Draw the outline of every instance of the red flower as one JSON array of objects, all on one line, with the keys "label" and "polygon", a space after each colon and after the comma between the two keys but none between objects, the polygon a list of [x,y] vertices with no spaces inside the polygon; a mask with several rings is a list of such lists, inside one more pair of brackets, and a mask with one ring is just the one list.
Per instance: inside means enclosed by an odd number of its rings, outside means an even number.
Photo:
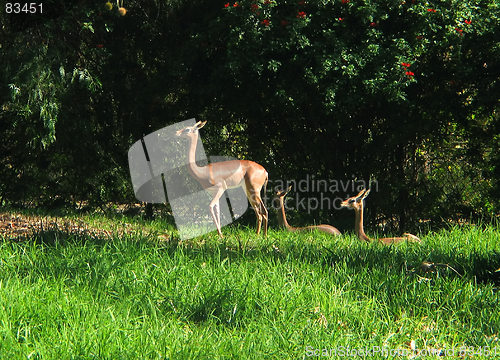
[{"label": "red flower", "polygon": [[264,26],[269,26],[270,24],[270,20],[266,19],[265,19],[261,21],[261,24],[266,25]]},{"label": "red flower", "polygon": [[338,18],[339,21],[343,21],[345,19],[343,18]]},{"label": "red flower", "polygon": [[433,12],[434,13],[438,11],[435,9],[430,8],[426,10],[429,12]]},{"label": "red flower", "polygon": [[402,62],[401,65],[406,68],[411,66],[411,64],[410,63],[406,63]]},{"label": "red flower", "polygon": [[223,6],[226,8],[227,8],[231,5],[228,3],[227,3]]},{"label": "red flower", "polygon": [[374,22],[371,22],[370,25],[371,27],[375,27],[378,26],[378,23]]},{"label": "red flower", "polygon": [[410,71],[406,71],[406,75],[410,76],[414,76],[414,73]]},{"label": "red flower", "polygon": [[233,5],[233,7],[239,7],[240,6],[236,1]]},{"label": "red flower", "polygon": [[455,28],[456,31],[462,36],[463,36],[463,30],[459,28]]},{"label": "red flower", "polygon": [[470,20],[465,20],[464,22],[469,25],[470,25],[472,21]]},{"label": "red flower", "polygon": [[297,18],[305,18],[307,15],[305,12],[301,11],[300,10],[297,14]]},{"label": "red flower", "polygon": [[341,0],[342,4],[350,3],[348,2],[351,0],[342,0],[342,2]]}]

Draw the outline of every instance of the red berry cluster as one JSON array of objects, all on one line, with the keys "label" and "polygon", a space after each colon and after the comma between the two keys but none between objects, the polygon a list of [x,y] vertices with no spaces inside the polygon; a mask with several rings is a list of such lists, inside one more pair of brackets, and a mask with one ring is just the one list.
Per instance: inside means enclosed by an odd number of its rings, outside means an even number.
[{"label": "red berry cluster", "polygon": [[414,72],[408,70],[408,68],[412,65],[409,63],[402,62],[401,64],[403,67],[405,71],[406,76],[407,75],[409,79],[413,79],[414,75],[415,75]]}]

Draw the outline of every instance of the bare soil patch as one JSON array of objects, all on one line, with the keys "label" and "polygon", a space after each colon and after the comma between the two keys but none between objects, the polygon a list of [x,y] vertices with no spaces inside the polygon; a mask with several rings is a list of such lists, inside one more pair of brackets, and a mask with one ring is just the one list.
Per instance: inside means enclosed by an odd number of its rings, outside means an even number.
[{"label": "bare soil patch", "polygon": [[125,233],[131,233],[135,231],[131,224],[126,224],[116,229],[111,230],[105,229],[95,224],[90,224],[82,220],[78,220],[61,217],[31,215],[27,215],[18,213],[5,213],[0,213],[0,236],[10,239],[17,239],[22,240],[30,237],[38,233],[50,231],[57,231],[72,235],[85,235],[98,238],[109,238],[113,235],[122,235]]}]

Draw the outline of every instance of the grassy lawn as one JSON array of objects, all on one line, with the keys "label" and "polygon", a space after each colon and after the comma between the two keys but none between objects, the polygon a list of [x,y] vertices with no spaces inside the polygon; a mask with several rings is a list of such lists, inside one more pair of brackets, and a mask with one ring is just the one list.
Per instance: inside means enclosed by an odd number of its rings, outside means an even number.
[{"label": "grassy lawn", "polygon": [[[110,236],[74,235],[62,230],[41,230],[23,241],[4,238],[0,243],[0,359],[302,359],[346,357],[356,351],[359,358],[453,358],[465,358],[458,351],[465,346],[469,354],[484,350],[500,354],[499,334],[500,320],[497,270],[500,266],[500,234],[496,228],[487,226],[469,226],[420,236],[424,244],[402,244],[395,246],[361,243],[351,234],[335,239],[323,234],[296,234],[270,230],[268,238],[257,237],[251,228],[224,228],[225,237],[222,241],[214,234],[181,242],[174,237],[157,235],[166,228],[166,234],[175,234],[174,229],[163,223],[141,224],[131,220],[130,231]],[[114,228],[123,226],[123,220],[93,220],[112,234]],[[441,356],[428,354],[436,350]],[[435,265],[422,266],[424,261]]]}]

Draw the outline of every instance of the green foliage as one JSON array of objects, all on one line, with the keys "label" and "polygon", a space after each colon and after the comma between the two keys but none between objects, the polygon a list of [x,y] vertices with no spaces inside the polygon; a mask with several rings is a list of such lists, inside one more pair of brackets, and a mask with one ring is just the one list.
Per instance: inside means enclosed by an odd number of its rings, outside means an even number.
[{"label": "green foliage", "polygon": [[[205,116],[226,118],[214,122],[225,124],[232,119],[248,124],[244,137],[253,159],[265,158],[274,177],[300,180],[311,174],[324,179],[347,180],[353,175],[366,181],[375,177],[381,186],[382,196],[376,198],[374,214],[385,214],[377,220],[405,228],[418,219],[458,216],[488,216],[492,214],[491,202],[480,195],[491,189],[491,183],[481,175],[481,165],[474,165],[481,154],[491,153],[498,122],[498,99],[489,90],[498,86],[498,43],[492,39],[499,26],[499,8],[494,1],[447,2],[391,1],[237,1],[224,4],[218,17],[211,22],[210,31],[198,35],[194,41],[207,50],[203,59],[192,68],[206,62],[214,66],[195,87],[211,84],[211,92],[225,95],[212,101],[221,103],[209,108]],[[435,172],[430,177],[424,172],[432,158]],[[457,161],[469,169],[457,169]],[[438,174],[456,168],[445,177]],[[214,108],[222,110],[214,114]]]},{"label": "green foliage", "polygon": [[[6,140],[0,146],[0,190],[3,201],[38,204],[55,198],[88,200],[97,205],[110,201],[133,201],[125,155],[130,145],[141,137],[168,124],[192,117],[209,120],[203,139],[209,154],[238,156],[256,161],[268,168],[272,180],[300,180],[313,175],[318,179],[376,179],[381,187],[366,220],[406,229],[423,219],[477,216],[488,216],[498,213],[498,107],[500,47],[496,38],[499,30],[499,7],[495,0],[445,1],[397,0],[302,0],[184,1],[130,1],[124,3],[127,13],[121,17],[116,7],[108,11],[103,3],[89,2],[63,7],[56,1],[45,2],[46,13],[31,17],[12,15],[2,19],[1,58],[5,67],[0,70],[2,112],[0,125]],[[334,221],[332,212],[315,211],[307,221]],[[336,193],[342,198],[353,194]]]}]

